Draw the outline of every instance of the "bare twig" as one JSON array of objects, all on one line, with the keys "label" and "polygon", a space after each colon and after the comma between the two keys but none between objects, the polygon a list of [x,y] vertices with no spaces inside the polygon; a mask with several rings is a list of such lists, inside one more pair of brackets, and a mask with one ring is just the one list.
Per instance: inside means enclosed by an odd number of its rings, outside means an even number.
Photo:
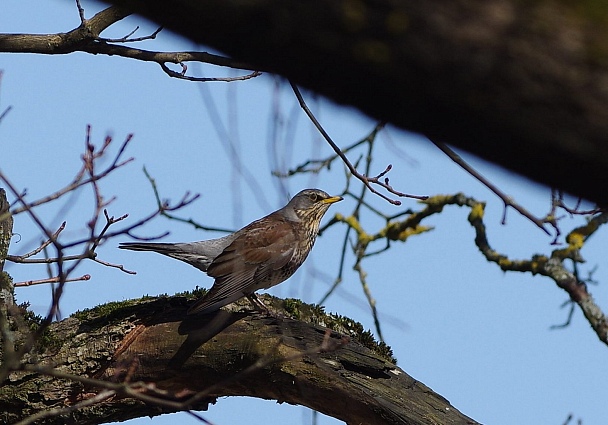
[{"label": "bare twig", "polygon": [[136,28],[132,31],[123,37],[117,39],[105,38],[99,37],[98,40],[108,43],[124,43],[139,42],[143,41],[156,39],[156,36],[163,30],[162,26],[156,29],[155,31],[148,35],[140,37],[130,38],[134,33],[138,31],[140,27],[136,25]]},{"label": "bare twig", "polygon": [[[61,282],[61,278],[59,276],[37,280],[32,280],[20,282],[14,284],[15,287],[23,287],[41,284],[52,283],[57,283]],[[65,282],[88,281],[92,277],[88,274],[75,278],[69,278],[62,280]]]},{"label": "bare twig", "polygon": [[295,84],[290,82],[293,91],[301,107],[314,125],[334,151],[340,158],[347,167],[352,175],[358,179],[373,193],[379,196],[394,205],[401,205],[401,201],[392,199],[376,190],[371,184],[375,184],[383,188],[389,192],[399,197],[405,197],[417,199],[427,199],[423,196],[406,194],[395,190],[389,183],[389,179],[385,178],[383,183],[380,179],[393,167],[389,164],[386,169],[375,177],[369,177],[358,172],[344,153],[332,139],[322,126],[308,107],[303,98],[299,90]]},{"label": "bare twig", "polygon": [[17,256],[13,255],[8,255],[6,260],[16,263],[33,263],[46,262],[44,261],[39,261],[39,259],[31,260],[27,260],[28,258],[37,254],[44,250],[47,246],[51,244],[53,240],[56,240],[60,233],[64,230],[66,226],[65,220],[60,226],[55,233],[52,234],[52,238],[49,238],[38,247],[35,249],[25,254]]},{"label": "bare twig", "polygon": [[[125,139],[120,148],[118,153],[110,165],[102,171],[93,175],[88,178],[84,178],[89,163],[85,159],[87,152],[83,157],[83,165],[76,175],[72,182],[52,194],[32,202],[26,202],[22,193],[15,193],[15,196],[23,198],[23,206],[12,211],[13,215],[19,214],[27,210],[55,200],[80,187],[94,182],[103,178],[117,169],[134,160],[131,157],[125,160],[121,160],[123,154],[133,135],[129,134]],[[94,157],[90,160],[95,160],[103,156],[112,139],[107,137],[104,142],[104,147],[100,150],[93,153]],[[86,131],[87,149],[90,149],[90,138],[91,126],[88,125]],[[51,239],[52,235],[46,235]]]},{"label": "bare twig", "polygon": [[[307,160],[293,169],[291,169],[286,172],[273,171],[272,174],[277,177],[284,178],[303,173],[319,173],[322,169],[326,168],[329,170],[331,165],[335,160],[340,158],[336,153],[323,159],[315,160]],[[369,135],[364,138],[356,142],[351,145],[341,149],[341,152],[345,154],[365,143],[369,143],[373,139],[372,135]],[[374,129],[373,135],[379,130]]]},{"label": "bare twig", "polygon": [[199,194],[191,195],[187,191],[180,201],[173,205],[166,203],[159,206],[158,209],[134,223],[124,228],[114,232],[107,232],[104,239],[109,239],[119,235],[127,235],[137,240],[152,240],[161,238],[167,235],[170,232],[166,232],[160,235],[153,237],[140,237],[133,234],[133,231],[147,223],[154,218],[168,211],[176,211],[190,204],[199,198]]},{"label": "bare twig", "polygon": [[182,67],[182,72],[177,72],[172,70],[164,63],[159,63],[161,68],[168,76],[189,81],[200,82],[231,82],[248,80],[262,75],[262,73],[258,71],[254,71],[249,74],[243,76],[231,77],[197,77],[189,76],[185,75],[187,70],[187,66],[182,62],[178,62]]},{"label": "bare twig", "polygon": [[364,251],[357,254],[357,261],[353,269],[358,272],[363,291],[365,295],[369,305],[372,311],[372,315],[378,338],[382,342],[384,342],[377,310],[376,306],[376,302],[367,283],[367,274],[361,266],[361,260],[362,260]]},{"label": "bare twig", "polygon": [[4,118],[8,113],[9,113],[12,108],[12,106],[8,106],[4,111],[0,112],[0,123]]},{"label": "bare twig", "polygon": [[465,161],[454,151],[444,143],[431,140],[431,142],[457,164],[479,181],[499,197],[504,202],[504,208],[502,222],[504,225],[506,221],[506,212],[508,207],[512,207],[522,215],[528,219],[548,235],[551,235],[549,231],[544,227],[545,222],[532,214],[522,206],[517,203],[509,196],[504,193],[495,185],[487,179]]},{"label": "bare twig", "polygon": [[[56,257],[31,258],[19,260],[18,256],[16,261],[13,260],[14,256],[10,256],[6,258],[16,263],[27,264],[53,264],[58,262],[60,258]],[[89,259],[94,260],[97,254],[91,251],[80,254],[72,255],[63,255],[61,258],[63,262],[73,261],[83,259]],[[83,244],[81,240],[77,245]]]},{"label": "bare twig", "polygon": [[569,309],[567,317],[563,324],[551,325],[549,329],[553,330],[558,329],[563,329],[569,326],[570,326],[571,323],[574,315],[575,309],[576,304],[572,301],[568,300],[563,303],[561,307],[563,308],[567,306],[569,307]]},{"label": "bare twig", "polygon": [[[71,183],[53,194],[32,202],[26,201],[24,192],[19,191],[6,175],[0,170],[0,179],[16,198],[14,212],[25,212],[45,236],[45,240],[41,246],[22,256],[9,256],[10,260],[21,263],[40,263],[49,265],[49,278],[16,283],[16,286],[28,286],[52,282],[52,300],[47,314],[34,333],[26,335],[13,357],[15,361],[1,363],[0,372],[0,383],[4,380],[10,371],[15,369],[24,355],[28,353],[54,318],[59,315],[59,303],[66,283],[91,279],[89,274],[74,278],[70,277],[81,261],[89,259],[106,266],[117,268],[127,273],[134,273],[120,265],[107,262],[97,258],[96,250],[101,243],[114,236],[121,234],[130,234],[131,231],[157,216],[164,210],[172,210],[180,208],[192,202],[196,197],[191,198],[188,193],[176,206],[165,205],[133,224],[114,232],[110,232],[111,227],[127,218],[126,214],[118,217],[110,216],[106,207],[114,198],[107,199],[102,195],[98,181],[132,160],[132,158],[123,161],[122,157],[131,138],[130,134],[119,148],[116,154],[105,169],[98,171],[97,164],[102,157],[106,156],[112,141],[111,137],[106,137],[98,149],[91,140],[91,128],[88,126],[85,139],[85,150],[82,156],[82,167]],[[93,192],[95,205],[93,215],[86,223],[88,234],[85,238],[69,241],[61,240],[65,223],[55,230],[49,229],[35,210],[37,206],[52,201],[84,185],[89,186]],[[76,248],[80,249],[79,253],[67,255],[67,249]],[[46,250],[53,247],[57,255],[47,256]],[[44,251],[46,258],[31,258]],[[99,231],[98,229],[102,215],[106,221]]]},{"label": "bare twig", "polygon": [[84,25],[86,23],[85,14],[84,8],[82,7],[81,2],[80,0],[76,0],[76,4],[80,19],[82,25]]},{"label": "bare twig", "polygon": [[599,213],[603,211],[603,209],[598,207],[586,210],[581,210],[580,207],[582,200],[581,198],[578,198],[574,207],[567,206],[564,200],[564,195],[563,191],[556,189],[552,189],[551,196],[551,203],[552,207],[550,212],[548,216],[553,218],[556,222],[559,218],[557,216],[557,207],[567,212],[570,216],[581,215],[593,215]]},{"label": "bare twig", "polygon": [[[162,201],[159,194],[155,179],[151,176],[144,166],[143,171],[146,177],[150,183],[152,187],[157,204],[160,211],[160,215],[164,216],[169,219],[188,224],[192,226],[196,229],[208,231],[214,231],[226,233],[231,233],[235,230],[228,229],[205,226],[198,223],[194,220],[192,218],[188,219],[181,218],[167,212],[170,211],[162,206],[166,205],[166,201]],[[197,194],[195,200],[199,195]]]},{"label": "bare twig", "polygon": [[117,268],[125,273],[133,275],[137,274],[137,272],[136,271],[125,268],[124,265],[111,263],[97,258],[96,257],[93,261],[107,267],[113,268]]}]

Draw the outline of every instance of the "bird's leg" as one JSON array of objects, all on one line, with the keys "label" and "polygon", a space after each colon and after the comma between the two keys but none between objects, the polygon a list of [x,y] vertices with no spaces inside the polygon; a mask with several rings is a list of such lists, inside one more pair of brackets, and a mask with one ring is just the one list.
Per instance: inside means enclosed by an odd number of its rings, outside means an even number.
[{"label": "bird's leg", "polygon": [[259,298],[256,293],[252,293],[248,295],[247,296],[248,300],[253,304],[254,309],[261,313],[265,313],[267,315],[271,315],[269,310]]},{"label": "bird's leg", "polygon": [[271,317],[276,319],[293,318],[288,315],[286,317],[283,313],[276,311],[271,311],[254,292],[253,294],[247,295],[247,297],[254,307],[259,313],[264,314],[268,317]]}]

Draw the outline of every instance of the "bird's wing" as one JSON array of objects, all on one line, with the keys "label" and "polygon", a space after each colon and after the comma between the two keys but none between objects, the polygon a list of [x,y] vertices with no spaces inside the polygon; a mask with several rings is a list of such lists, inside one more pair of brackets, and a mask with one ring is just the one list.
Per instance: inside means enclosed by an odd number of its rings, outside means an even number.
[{"label": "bird's wing", "polygon": [[206,271],[208,275],[215,278],[214,284],[208,293],[194,304],[189,310],[188,314],[213,311],[261,288],[260,283],[269,278],[271,274],[285,266],[291,259],[294,253],[296,244],[296,235],[290,221],[278,219],[261,223],[259,220],[242,229],[232,243],[221,252],[213,261]]}]

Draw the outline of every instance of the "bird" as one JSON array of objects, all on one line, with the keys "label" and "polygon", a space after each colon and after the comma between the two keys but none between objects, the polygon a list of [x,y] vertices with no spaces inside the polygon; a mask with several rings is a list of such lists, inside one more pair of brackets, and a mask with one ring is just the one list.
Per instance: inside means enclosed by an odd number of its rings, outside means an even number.
[{"label": "bird", "polygon": [[206,273],[215,279],[211,289],[188,309],[187,315],[211,313],[246,296],[257,310],[269,311],[257,296],[255,291],[272,287],[288,279],[303,263],[314,245],[322,218],[332,204],[342,200],[342,196],[332,196],[319,189],[305,189],[296,194],[285,206],[229,235],[215,239],[184,243],[166,243],[132,242],[121,243],[119,248],[136,251],[153,251],[187,263]]}]

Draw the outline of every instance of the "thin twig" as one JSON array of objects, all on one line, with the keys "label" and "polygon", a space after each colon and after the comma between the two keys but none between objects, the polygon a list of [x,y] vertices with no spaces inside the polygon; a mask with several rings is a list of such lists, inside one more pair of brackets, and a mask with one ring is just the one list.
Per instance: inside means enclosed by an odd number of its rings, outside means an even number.
[{"label": "thin twig", "polygon": [[107,267],[114,268],[116,268],[125,273],[133,275],[137,274],[137,272],[136,271],[125,268],[125,266],[121,264],[116,264],[105,261],[98,258],[94,258],[93,261]]},{"label": "thin twig", "polygon": [[2,121],[7,114],[11,111],[12,107],[13,106],[8,106],[5,110],[0,113],[0,122]]},{"label": "thin twig", "polygon": [[377,185],[383,188],[389,192],[399,197],[405,197],[417,199],[426,199],[426,197],[415,195],[406,194],[395,190],[389,183],[388,177],[382,182],[379,180],[391,169],[390,163],[386,169],[375,177],[369,177],[358,172],[344,153],[332,139],[322,126],[308,107],[303,98],[299,90],[295,84],[290,82],[293,91],[301,107],[314,125],[337,155],[338,155],[347,167],[352,175],[358,179],[373,193],[379,196],[394,205],[401,205],[401,201],[392,199],[374,189],[372,183]]},{"label": "thin twig", "polygon": [[187,66],[182,62],[178,64],[182,66],[182,72],[177,72],[170,69],[165,63],[159,62],[159,65],[161,68],[168,76],[189,81],[200,82],[228,82],[243,81],[251,79],[262,75],[262,73],[258,71],[254,71],[249,74],[243,76],[231,77],[197,77],[189,76],[185,75],[187,70]]},{"label": "thin twig", "polygon": [[[134,273],[121,266],[98,259],[95,250],[103,241],[120,234],[128,234],[134,229],[160,214],[158,209],[147,217],[116,232],[109,232],[110,227],[127,218],[126,214],[116,218],[109,215],[106,207],[114,198],[105,199],[101,192],[98,181],[133,159],[122,160],[122,156],[132,137],[128,136],[121,146],[108,167],[101,171],[97,171],[97,161],[106,155],[113,139],[107,136],[98,150],[92,142],[90,125],[88,125],[85,140],[85,151],[82,157],[82,167],[69,185],[51,195],[30,203],[25,198],[25,193],[20,191],[0,169],[0,179],[15,197],[16,210],[25,212],[45,236],[46,240],[40,247],[31,252],[19,257],[11,257],[11,259],[23,263],[43,263],[49,265],[49,278],[45,279],[20,282],[15,286],[28,286],[46,283],[57,283],[52,288],[52,300],[47,314],[43,319],[35,332],[28,334],[15,353],[16,362],[5,362],[0,369],[0,383],[4,380],[15,366],[31,349],[54,318],[59,316],[59,303],[66,283],[90,279],[89,274],[76,278],[69,277],[83,260],[91,259],[101,264],[119,269],[128,273]],[[94,198],[95,206],[93,216],[86,224],[89,230],[88,236],[82,239],[65,242],[58,240],[65,225],[54,231],[47,228],[35,209],[39,205],[55,200],[83,185],[90,185]],[[179,208],[193,201],[188,194],[175,206],[166,205],[165,209],[170,210]],[[28,258],[41,252],[46,252],[52,246],[57,254],[46,258]],[[80,247],[81,253],[73,255],[66,255],[66,249]],[[100,231],[97,230],[102,214],[105,218],[105,223]],[[50,265],[56,269],[51,272]]]},{"label": "thin twig", "polygon": [[[186,219],[169,214],[169,210],[163,207],[163,205],[166,205],[166,202],[161,200],[157,185],[155,180],[150,174],[144,166],[143,171],[146,177],[150,183],[152,187],[157,204],[161,215],[171,220],[173,220],[191,225],[196,229],[201,230],[210,231],[214,231],[226,233],[231,233],[235,230],[205,226],[198,223],[191,218],[190,219]],[[198,198],[199,194],[197,194],[195,199]]]},{"label": "thin twig", "polygon": [[504,202],[504,211],[502,221],[504,225],[506,221],[506,208],[511,207],[528,219],[548,235],[552,235],[544,226],[545,223],[540,219],[536,217],[523,207],[517,203],[510,197],[503,192],[495,185],[478,172],[465,161],[455,152],[444,143],[431,140],[432,143],[436,146],[453,161],[479,181],[499,197]]},{"label": "thin twig", "polygon": [[[331,164],[337,159],[340,158],[336,153],[324,159],[314,160],[307,160],[295,168],[283,173],[278,171],[273,171],[272,174],[277,177],[284,178],[303,173],[319,173],[324,168],[330,169]],[[365,143],[369,143],[371,134],[364,138],[355,142],[355,143],[340,150],[345,154]],[[378,131],[375,128],[374,131]]]},{"label": "thin twig", "polygon": [[[20,282],[14,284],[15,287],[23,287],[49,283],[57,283],[61,282],[61,278],[58,276],[54,277],[37,280],[32,280]],[[91,277],[88,273],[84,275],[76,278],[68,278],[62,281],[66,282],[87,281],[91,279]]]},{"label": "thin twig", "polygon": [[76,0],[76,4],[80,19],[81,23],[81,25],[85,25],[86,21],[84,8],[82,7],[81,2],[80,0]]},{"label": "thin twig", "polygon": [[376,305],[376,301],[370,291],[369,286],[367,283],[367,274],[361,266],[361,261],[363,257],[362,252],[360,253],[354,268],[353,266],[354,270],[358,272],[361,285],[369,305],[372,311],[372,315],[378,338],[381,342],[385,342],[383,336],[381,329],[380,322]]},{"label": "thin twig", "polygon": [[[0,123],[4,118],[8,113],[9,113],[12,108],[12,106],[8,106],[5,110],[0,113]],[[4,71],[0,69],[0,93],[1,95],[1,90],[3,75]],[[1,100],[1,96],[0,98]]]},{"label": "thin twig", "polygon": [[98,40],[108,43],[124,43],[139,42],[143,41],[156,39],[156,36],[163,30],[162,26],[157,28],[154,32],[146,36],[139,37],[133,38],[129,38],[141,28],[137,25],[132,31],[123,37],[118,39],[106,38],[99,37]]},{"label": "thin twig", "polygon": [[578,215],[592,215],[597,213],[602,212],[602,208],[596,207],[591,209],[585,210],[581,210],[580,207],[583,198],[578,198],[574,207],[573,208],[569,207],[565,204],[563,191],[559,190],[552,190],[552,204],[556,207],[558,207],[569,213],[571,216]]},{"label": "thin twig", "polygon": [[26,260],[30,257],[37,254],[43,250],[52,243],[52,241],[57,239],[59,235],[65,228],[66,222],[64,221],[60,226],[54,234],[53,232],[52,238],[49,238],[38,247],[35,249],[25,254],[17,256],[11,255],[7,255],[6,259],[12,262],[17,263],[37,263],[42,261],[30,260]]},{"label": "thin twig", "polygon": [[570,326],[572,320],[574,316],[575,308],[576,304],[573,300],[568,300],[563,303],[561,307],[563,308],[564,307],[569,306],[569,311],[566,320],[561,324],[551,325],[549,328],[550,330],[563,329]]},{"label": "thin twig", "polygon": [[[103,171],[87,178],[83,178],[86,172],[87,163],[85,161],[82,167],[70,184],[52,194],[32,202],[26,202],[22,194],[16,192],[14,196],[20,196],[23,200],[23,207],[12,210],[12,214],[15,215],[38,206],[58,199],[66,194],[71,192],[80,187],[94,182],[103,178],[117,169],[122,167],[135,159],[132,157],[122,161],[120,160],[127,146],[132,139],[132,134],[129,134],[124,141],[119,149],[118,153],[111,164]],[[103,148],[99,151],[95,153],[95,159],[99,158],[104,154],[108,144],[107,137]],[[87,140],[90,136],[91,127],[89,124],[86,131],[87,133]]]}]

